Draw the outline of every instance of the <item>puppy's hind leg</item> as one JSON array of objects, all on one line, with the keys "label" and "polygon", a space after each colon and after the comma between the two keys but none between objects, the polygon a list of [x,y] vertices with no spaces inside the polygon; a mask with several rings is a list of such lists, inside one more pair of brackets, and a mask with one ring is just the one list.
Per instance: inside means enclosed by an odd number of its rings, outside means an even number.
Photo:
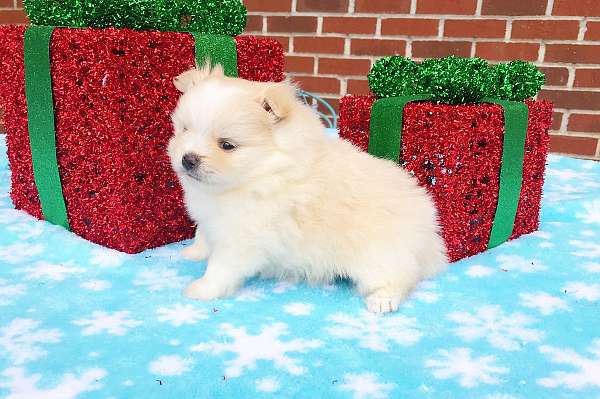
[{"label": "puppy's hind leg", "polygon": [[376,259],[371,259],[369,264],[364,264],[352,277],[356,284],[358,290],[365,298],[367,308],[370,312],[377,313],[386,313],[396,311],[401,303],[404,302],[421,279],[421,277],[415,257],[411,255],[401,256],[397,256],[390,257],[380,257]]},{"label": "puppy's hind leg", "polygon": [[181,256],[185,259],[198,261],[206,259],[208,257],[209,253],[208,245],[204,236],[199,227],[197,227],[195,233],[194,240],[192,244],[184,248],[181,252]]}]

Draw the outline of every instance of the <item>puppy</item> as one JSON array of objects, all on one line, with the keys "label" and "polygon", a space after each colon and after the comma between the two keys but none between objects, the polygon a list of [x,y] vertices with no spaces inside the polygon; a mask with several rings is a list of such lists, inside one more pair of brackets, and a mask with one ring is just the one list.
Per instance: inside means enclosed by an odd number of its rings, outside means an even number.
[{"label": "puppy", "polygon": [[365,298],[368,310],[378,313],[394,311],[420,281],[442,271],[446,263],[445,246],[439,234],[435,207],[427,192],[409,174],[392,162],[372,157],[340,139],[328,137],[317,114],[297,98],[295,87],[289,83],[260,83],[225,77],[221,68],[206,68],[188,71],[176,78],[174,84],[183,93],[172,116],[175,134],[170,141],[168,151],[172,165],[181,182],[189,215],[197,224],[195,242],[183,251],[185,258],[198,259],[208,258],[205,275],[185,288],[185,296],[202,300],[210,300],[231,295],[251,276],[321,282],[330,282],[337,277],[350,278]]}]

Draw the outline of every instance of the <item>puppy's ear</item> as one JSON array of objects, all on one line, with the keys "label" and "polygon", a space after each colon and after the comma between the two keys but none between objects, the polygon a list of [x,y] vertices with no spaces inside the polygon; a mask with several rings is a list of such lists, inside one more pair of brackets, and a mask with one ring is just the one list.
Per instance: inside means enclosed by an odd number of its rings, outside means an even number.
[{"label": "puppy's ear", "polygon": [[264,110],[270,114],[274,123],[276,123],[286,118],[290,113],[298,101],[297,94],[297,88],[289,81],[287,80],[280,83],[270,83],[262,90],[256,100],[260,103]]},{"label": "puppy's ear", "polygon": [[223,67],[219,64],[212,66],[209,59],[200,69],[192,69],[185,72],[174,78],[173,82],[175,86],[180,92],[184,93],[201,82],[202,81],[211,77],[224,77]]}]

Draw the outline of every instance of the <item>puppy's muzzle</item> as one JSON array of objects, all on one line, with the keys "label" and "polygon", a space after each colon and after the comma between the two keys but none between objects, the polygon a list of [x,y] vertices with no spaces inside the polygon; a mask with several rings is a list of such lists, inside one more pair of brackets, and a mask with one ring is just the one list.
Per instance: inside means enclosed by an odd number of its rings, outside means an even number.
[{"label": "puppy's muzzle", "polygon": [[197,169],[201,162],[201,158],[197,155],[192,153],[186,153],[182,158],[182,165],[185,171],[189,172],[193,171]]}]

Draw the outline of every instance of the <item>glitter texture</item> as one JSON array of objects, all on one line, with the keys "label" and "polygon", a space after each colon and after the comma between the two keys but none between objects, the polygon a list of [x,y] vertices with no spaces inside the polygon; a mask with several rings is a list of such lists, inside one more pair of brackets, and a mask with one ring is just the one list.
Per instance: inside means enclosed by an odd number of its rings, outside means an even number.
[{"label": "glitter texture", "polygon": [[[193,227],[185,213],[181,190],[166,153],[166,146],[172,133],[170,115],[180,94],[172,84],[173,77],[194,66],[194,43],[191,35],[183,33],[140,32],[127,29],[61,29],[54,32],[51,44],[51,68],[55,109],[57,155],[68,215],[73,232],[93,242],[130,253],[188,238],[193,235]],[[24,86],[23,53],[23,38],[25,27],[0,27],[0,98],[3,110],[12,180],[11,197],[17,209],[22,209],[38,218],[42,218],[38,194],[34,183],[27,127],[27,114]],[[237,37],[239,77],[259,81],[281,81],[283,77],[283,50],[276,40]]]},{"label": "glitter texture", "polygon": [[247,17],[247,11],[241,0],[100,0],[24,0],[24,5],[31,22],[38,25],[74,27],[91,27],[102,28],[106,27],[129,28],[143,30],[182,31],[194,31],[202,33],[221,34],[231,36],[240,34],[246,25]]},{"label": "glitter texture", "polygon": [[422,94],[430,94],[436,102],[452,104],[477,103],[486,97],[514,101],[521,101],[536,95],[544,83],[544,74],[538,70],[534,64],[523,61],[513,61],[509,63],[489,66],[487,62],[478,58],[465,58],[450,56],[438,59],[428,59],[419,64],[405,57],[399,56],[390,56],[378,60],[373,66],[368,76],[371,90],[378,98]]},{"label": "glitter texture", "polygon": [[[434,197],[450,259],[454,261],[486,250],[498,199],[499,176],[502,156],[504,121],[502,107],[493,104],[463,105],[436,104],[429,102],[410,103],[405,107],[402,135],[402,165],[418,179],[420,184],[427,188]],[[551,125],[552,104],[544,101],[525,101],[529,109],[529,121],[525,147],[523,182],[512,238],[537,230],[545,164],[549,142],[548,131]],[[341,136],[366,152],[369,139],[370,109],[376,98],[372,96],[348,96],[341,99],[339,127]]]}]

